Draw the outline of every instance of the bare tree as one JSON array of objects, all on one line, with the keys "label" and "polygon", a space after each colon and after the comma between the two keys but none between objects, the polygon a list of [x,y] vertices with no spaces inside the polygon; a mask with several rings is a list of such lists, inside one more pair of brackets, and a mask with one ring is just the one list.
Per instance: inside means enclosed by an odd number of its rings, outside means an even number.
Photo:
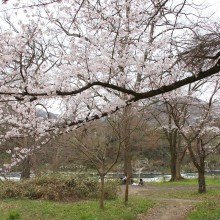
[{"label": "bare tree", "polygon": [[69,138],[69,143],[78,150],[78,154],[75,158],[76,160],[80,160],[85,162],[95,169],[96,169],[100,178],[100,208],[104,208],[105,182],[105,177],[117,162],[121,148],[121,143],[118,139],[116,135],[112,132],[111,127],[107,125],[105,121],[101,122],[97,121],[84,128],[77,131],[77,134],[73,135]]}]

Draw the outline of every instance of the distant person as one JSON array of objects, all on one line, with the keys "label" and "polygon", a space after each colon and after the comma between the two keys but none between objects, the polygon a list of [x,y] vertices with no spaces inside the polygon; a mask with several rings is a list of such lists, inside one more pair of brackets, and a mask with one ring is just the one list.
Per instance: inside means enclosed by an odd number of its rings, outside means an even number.
[{"label": "distant person", "polygon": [[141,186],[145,185],[144,184],[143,178],[142,180],[141,178],[138,185]]},{"label": "distant person", "polygon": [[122,179],[122,183],[125,184],[126,184],[127,178],[125,175]]}]

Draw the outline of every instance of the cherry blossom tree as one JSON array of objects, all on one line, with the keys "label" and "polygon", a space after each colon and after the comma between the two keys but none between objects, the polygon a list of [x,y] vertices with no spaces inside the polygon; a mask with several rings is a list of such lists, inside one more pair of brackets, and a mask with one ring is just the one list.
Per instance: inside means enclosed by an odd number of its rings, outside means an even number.
[{"label": "cherry blossom tree", "polygon": [[191,109],[192,103],[195,98],[195,93],[198,88],[206,82],[204,81],[200,81],[193,84],[189,84],[188,87],[178,89],[174,91],[167,94],[162,95],[159,99],[153,99],[152,102],[153,104],[145,108],[150,115],[152,115],[153,119],[156,123],[155,126],[160,128],[163,132],[167,141],[168,141],[170,150],[170,165],[171,177],[170,181],[177,181],[182,179],[181,174],[181,164],[184,158],[185,154],[187,150],[187,146],[183,139],[182,135],[175,123],[175,121],[178,122],[178,126],[184,127],[186,124],[188,116],[188,111],[192,112],[192,117],[197,115]]},{"label": "cherry blossom tree", "polygon": [[[118,0],[99,1],[87,0],[69,1],[53,2],[53,7],[49,4],[41,4],[42,2],[11,1],[4,5],[4,12],[1,16],[5,22],[0,32],[0,92],[1,110],[7,105],[16,112],[15,116],[8,112],[7,123],[12,122],[17,125],[1,136],[7,137],[28,135],[38,137],[52,131],[55,135],[70,131],[85,123],[111,114],[134,102],[163,94],[219,73],[220,69],[219,39],[218,24],[211,23],[211,19],[204,18],[194,9],[194,5],[186,0],[175,1],[163,0],[152,1],[148,0]],[[41,121],[35,118],[36,105],[55,108],[60,104],[62,113],[57,120],[48,119]],[[117,92],[125,94],[125,98],[118,97]],[[18,113],[21,117],[15,117]]]},{"label": "cherry blossom tree", "polygon": [[[181,98],[186,103],[188,103],[184,105],[187,106],[186,114],[179,108],[172,111],[172,117],[176,127],[182,136],[187,146],[188,151],[193,163],[198,171],[198,181],[199,187],[198,192],[202,193],[206,192],[205,175],[205,160],[210,154],[214,153],[219,149],[220,143],[219,141],[220,131],[217,121],[219,114],[219,106],[215,104],[216,99],[219,95],[219,79],[216,79],[215,85],[210,92],[209,97],[207,102],[205,101],[199,100],[190,96]],[[183,125],[176,115],[183,114],[185,115],[184,119],[185,123]],[[175,114],[178,110],[179,114]],[[213,86],[214,82],[211,82]]]},{"label": "cherry blossom tree", "polygon": [[[161,129],[166,139],[169,144],[170,164],[170,169],[171,177],[170,181],[177,181],[182,179],[181,174],[181,161],[183,160],[185,153],[186,149],[182,145],[181,135],[178,130],[178,129],[173,121],[172,116],[174,108],[178,105],[179,105],[178,100],[175,99],[175,102],[172,98],[168,100],[166,99],[157,100],[156,103],[148,108],[146,108],[150,115],[152,115],[154,122],[155,120],[154,126],[159,129]],[[179,117],[179,121],[184,115],[182,113],[175,117]],[[184,106],[181,107],[184,108]]]}]

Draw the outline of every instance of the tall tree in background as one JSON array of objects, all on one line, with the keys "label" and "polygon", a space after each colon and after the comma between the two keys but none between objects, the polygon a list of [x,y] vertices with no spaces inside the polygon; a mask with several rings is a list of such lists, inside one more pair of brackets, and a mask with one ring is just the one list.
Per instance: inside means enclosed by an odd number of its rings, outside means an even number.
[{"label": "tall tree in background", "polygon": [[[198,171],[198,192],[202,193],[206,192],[205,173],[205,160],[208,155],[217,151],[220,145],[219,139],[220,131],[219,127],[217,125],[217,121],[219,113],[219,106],[215,104],[215,98],[219,93],[219,79],[216,78],[215,87],[211,89],[208,100],[208,103],[191,97],[190,96],[183,98],[187,104],[187,115],[185,118],[185,123],[181,124],[177,117],[176,119],[176,114],[172,114],[172,116],[176,126],[181,134],[185,142],[193,163]],[[180,113],[181,109],[175,109]]]}]

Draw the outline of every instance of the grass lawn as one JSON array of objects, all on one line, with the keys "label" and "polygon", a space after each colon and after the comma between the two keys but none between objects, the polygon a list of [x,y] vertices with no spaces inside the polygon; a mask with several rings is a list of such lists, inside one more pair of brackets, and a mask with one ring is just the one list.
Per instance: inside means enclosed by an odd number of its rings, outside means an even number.
[{"label": "grass lawn", "polygon": [[198,179],[185,179],[181,181],[177,182],[168,182],[152,183],[152,186],[161,186],[161,190],[155,191],[154,196],[166,198],[173,198],[193,200],[202,200],[195,207],[187,216],[186,220],[220,220],[220,177],[206,177],[207,192],[200,194],[197,192],[198,186]]},{"label": "grass lawn", "polygon": [[220,198],[220,178],[218,177],[208,177],[207,176],[206,181],[207,192],[202,194],[198,193],[198,180],[196,179],[186,179],[176,182],[166,182],[150,183],[145,185],[145,187],[152,186],[160,186],[160,190],[153,192],[154,197],[172,198],[187,199],[206,200]]},{"label": "grass lawn", "polygon": [[[174,182],[165,181],[153,183],[153,184],[172,185],[193,185],[197,186],[198,184],[198,180],[197,178],[193,178],[191,179],[184,179],[180,181]],[[206,179],[206,185],[220,185],[220,177],[216,176],[206,176],[205,181]]]},{"label": "grass lawn", "polygon": [[220,218],[220,202],[219,200],[217,201],[206,201],[198,204],[195,209],[188,214],[187,219],[188,220],[219,220]]},{"label": "grass lawn", "polygon": [[39,200],[17,199],[6,199],[0,201],[0,220],[64,220],[85,220],[83,219],[92,220],[125,220],[134,219],[137,214],[142,213],[147,213],[148,208],[152,207],[155,203],[146,199],[138,197],[131,197],[129,202],[126,207],[121,199],[106,201],[104,210],[100,210],[98,201],[88,201],[69,203],[60,203],[56,202]]}]

